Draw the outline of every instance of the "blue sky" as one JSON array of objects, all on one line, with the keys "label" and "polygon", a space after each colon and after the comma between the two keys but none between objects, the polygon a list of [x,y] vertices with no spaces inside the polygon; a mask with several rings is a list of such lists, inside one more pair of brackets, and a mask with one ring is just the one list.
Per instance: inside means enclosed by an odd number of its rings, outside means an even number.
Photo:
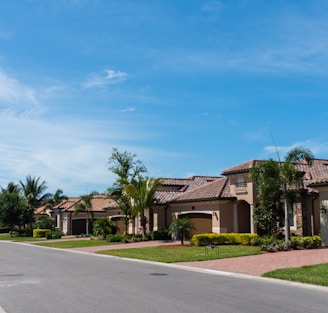
[{"label": "blue sky", "polygon": [[61,188],[68,196],[78,196],[93,191],[104,192],[115,180],[106,167],[113,148],[134,153],[147,167],[149,176],[186,178],[192,175],[220,175],[222,170],[252,159],[276,158],[274,144],[283,158],[287,151],[298,144],[311,149],[316,158],[328,158],[328,34],[328,1],[277,0],[273,1],[239,0],[203,1],[171,0],[18,0],[14,1],[0,0],[0,186],[5,187],[10,181],[19,182],[29,174],[47,181],[49,193]]}]

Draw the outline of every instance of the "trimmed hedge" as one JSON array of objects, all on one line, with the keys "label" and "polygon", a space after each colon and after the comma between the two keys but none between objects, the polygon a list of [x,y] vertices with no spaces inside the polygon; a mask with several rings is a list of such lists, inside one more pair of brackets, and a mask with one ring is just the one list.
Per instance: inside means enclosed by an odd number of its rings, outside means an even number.
[{"label": "trimmed hedge", "polygon": [[225,244],[230,245],[240,244],[245,245],[249,245],[252,239],[256,238],[259,236],[257,234],[245,233],[219,233],[221,234],[213,233],[207,233],[203,234],[194,234],[191,240],[192,244],[196,245],[197,246],[201,246],[211,244],[221,245]]},{"label": "trimmed hedge", "polygon": [[41,238],[46,237],[46,233],[52,230],[48,229],[33,229],[33,238]]}]

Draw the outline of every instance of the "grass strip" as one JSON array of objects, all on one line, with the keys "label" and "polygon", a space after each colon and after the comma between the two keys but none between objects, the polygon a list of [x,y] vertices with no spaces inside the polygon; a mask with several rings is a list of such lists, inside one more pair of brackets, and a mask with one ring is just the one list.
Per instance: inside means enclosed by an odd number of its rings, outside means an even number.
[{"label": "grass strip", "polygon": [[328,264],[321,264],[317,265],[306,266],[298,268],[292,268],[280,269],[263,274],[263,277],[267,277],[285,280],[291,281],[311,284],[323,286],[328,286]]},{"label": "grass strip", "polygon": [[215,250],[205,253],[205,247],[183,246],[175,246],[177,247],[167,246],[148,247],[140,248],[116,249],[100,251],[96,253],[121,257],[139,259],[159,262],[168,263],[180,262],[201,261],[236,257],[261,254],[260,247],[242,246],[238,245],[232,246],[225,245],[227,246],[220,246],[217,254]]},{"label": "grass strip", "polygon": [[116,243],[112,243],[108,242],[105,240],[91,240],[88,239],[84,240],[72,240],[54,241],[48,240],[50,241],[39,243],[35,243],[38,245],[56,248],[61,248],[63,249],[74,248],[92,247],[97,246],[112,245]]}]

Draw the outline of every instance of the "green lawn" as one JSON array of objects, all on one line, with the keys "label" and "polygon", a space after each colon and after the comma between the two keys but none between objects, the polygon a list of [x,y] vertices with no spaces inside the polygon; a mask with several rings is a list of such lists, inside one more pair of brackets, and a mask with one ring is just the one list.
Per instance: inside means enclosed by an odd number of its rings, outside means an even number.
[{"label": "green lawn", "polygon": [[320,264],[318,265],[306,266],[298,268],[291,268],[281,269],[266,273],[262,276],[273,278],[285,280],[298,282],[319,285],[324,286],[328,286],[328,264]]},{"label": "green lawn", "polygon": [[116,243],[112,243],[108,242],[105,240],[91,240],[85,239],[87,240],[72,240],[54,241],[48,240],[47,242],[37,243],[36,244],[38,245],[50,247],[59,248],[73,248],[90,247],[97,246],[112,245]]},{"label": "green lawn", "polygon": [[228,245],[224,246],[220,246],[218,254],[214,249],[205,254],[205,247],[183,246],[184,247],[179,246],[175,247],[169,246],[147,247],[143,248],[137,248],[119,249],[100,251],[99,254],[104,254],[122,257],[139,259],[159,262],[168,263],[192,261],[202,261],[207,260],[228,258],[251,255],[260,254],[261,252],[259,247],[244,246],[238,245]]},{"label": "green lawn", "polygon": [[10,234],[0,234],[0,240],[8,240],[17,242],[30,241],[43,241],[46,239],[44,238],[38,238],[28,237],[16,235],[11,236]]}]

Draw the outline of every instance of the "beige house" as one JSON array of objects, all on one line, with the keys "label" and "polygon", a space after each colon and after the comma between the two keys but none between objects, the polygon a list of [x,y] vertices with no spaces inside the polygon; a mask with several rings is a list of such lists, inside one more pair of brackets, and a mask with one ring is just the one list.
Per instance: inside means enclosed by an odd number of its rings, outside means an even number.
[{"label": "beige house", "polygon": [[310,186],[316,188],[317,191],[318,189],[319,195],[319,203],[320,219],[321,229],[322,245],[324,246],[328,246],[328,174],[325,175],[318,178],[314,179]]},{"label": "beige house", "polygon": [[[155,194],[155,200],[153,211],[154,230],[166,228],[171,224],[172,220],[181,217],[187,217],[191,219],[195,228],[192,233],[207,233],[212,232],[216,233],[237,232],[244,233],[248,232],[256,233],[256,228],[252,219],[254,208],[258,205],[257,192],[250,178],[249,171],[256,163],[262,161],[252,160],[222,171],[222,176],[193,176],[185,179],[177,178],[163,178],[163,183]],[[302,235],[311,235],[318,234],[322,228],[322,214],[320,210],[324,205],[328,209],[328,185],[313,185],[325,176],[328,182],[328,160],[315,159],[311,167],[302,162],[295,164],[303,174],[302,188],[298,190],[297,198],[291,220],[291,233]],[[65,234],[78,234],[85,233],[86,221],[86,213],[74,214],[75,206],[82,198],[69,198],[53,208],[48,214],[55,218],[57,227],[61,229]],[[92,210],[95,218],[106,216],[117,222],[121,234],[124,230],[123,216],[115,201],[103,195],[95,195],[92,201]],[[129,233],[141,233],[141,222],[137,218],[129,223]],[[149,218],[148,211],[145,215]]]},{"label": "beige house", "polygon": [[[254,209],[258,204],[257,191],[249,176],[250,169],[260,160],[252,160],[222,171],[222,177],[211,177],[195,176],[185,179],[163,179],[163,184],[156,194],[156,203],[154,207],[154,222],[155,230],[160,228],[169,226],[173,219],[183,216],[191,219],[195,228],[194,233],[212,232],[216,233],[235,232],[247,232],[256,233],[256,228],[252,219]],[[328,174],[328,160],[314,159],[311,167],[301,162],[296,164],[297,168],[303,173],[302,187],[297,191],[297,197],[292,216],[290,220],[291,228],[291,233],[301,235],[313,235],[321,232],[319,191],[309,184],[315,180]]]},{"label": "beige house", "polygon": [[[76,214],[75,206],[83,200],[79,197],[71,197],[66,200],[64,200],[59,204],[48,210],[47,214],[52,217],[55,221],[55,227],[62,230],[63,234],[71,234],[75,235],[86,234],[87,220],[87,212],[80,212]],[[91,211],[94,219],[111,216],[113,220],[117,220],[118,227],[122,229],[123,223],[121,220],[121,211],[117,209],[117,204],[115,200],[109,198],[101,194],[97,194],[93,196],[91,201],[92,207]]]}]

